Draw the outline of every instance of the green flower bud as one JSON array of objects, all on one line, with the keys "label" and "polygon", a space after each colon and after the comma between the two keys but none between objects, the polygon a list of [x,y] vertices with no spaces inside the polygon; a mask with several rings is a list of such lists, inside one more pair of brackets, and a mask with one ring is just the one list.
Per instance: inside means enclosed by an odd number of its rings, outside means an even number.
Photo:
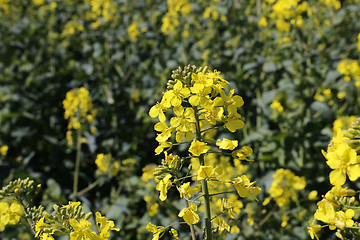
[{"label": "green flower bud", "polygon": [[92,212],[90,212],[85,215],[84,220],[89,220],[92,216]]}]

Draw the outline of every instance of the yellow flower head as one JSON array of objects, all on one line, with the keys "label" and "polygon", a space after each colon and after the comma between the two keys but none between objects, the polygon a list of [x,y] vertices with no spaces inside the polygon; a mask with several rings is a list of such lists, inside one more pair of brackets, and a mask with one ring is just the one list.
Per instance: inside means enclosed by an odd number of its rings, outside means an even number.
[{"label": "yellow flower head", "polygon": [[205,153],[209,151],[210,150],[210,146],[209,146],[204,142],[199,141],[197,140],[193,140],[189,148],[189,152],[191,153],[195,156],[200,156],[200,155]]},{"label": "yellow flower head", "polygon": [[198,223],[200,219],[197,213],[193,212],[197,210],[197,206],[193,203],[190,203],[189,207],[182,210],[180,212],[178,215],[179,217],[183,217],[184,221],[189,225]]}]

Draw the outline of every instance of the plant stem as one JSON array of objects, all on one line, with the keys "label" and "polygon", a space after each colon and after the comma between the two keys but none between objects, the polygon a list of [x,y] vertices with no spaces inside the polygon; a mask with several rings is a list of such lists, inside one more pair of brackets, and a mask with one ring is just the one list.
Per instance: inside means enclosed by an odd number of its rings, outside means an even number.
[{"label": "plant stem", "polygon": [[80,196],[84,194],[92,189],[98,185],[100,181],[98,178],[97,180],[89,185],[89,186],[78,192],[77,191],[77,196]]},{"label": "plant stem", "polygon": [[[190,227],[192,238],[192,240],[196,240],[195,232],[194,227],[193,223],[192,225],[191,223]],[[184,199],[187,209],[189,206],[188,201],[185,199]]]},{"label": "plant stem", "polygon": [[82,136],[81,132],[81,128],[80,127],[77,131],[77,135],[76,158],[75,168],[74,175],[73,190],[74,200],[76,200],[78,192],[78,186],[79,168],[80,164],[81,150],[81,136]]},{"label": "plant stem", "polygon": [[28,223],[33,234],[35,235],[36,233],[34,229],[34,224],[30,218],[28,213],[26,209],[25,203],[24,202],[20,197],[16,196],[15,196],[17,201],[21,206],[23,210],[24,214],[27,217],[25,217]]},{"label": "plant stem", "polygon": [[[207,240],[211,240],[213,239],[212,232],[211,220],[210,201],[209,192],[207,182],[204,178],[201,181],[202,188],[202,192],[204,197],[204,203],[205,223],[205,238],[203,238]],[[196,130],[196,140],[201,141],[202,141],[202,139],[200,127],[200,123],[198,115],[197,107],[194,107],[195,120]],[[204,159],[204,155],[203,154],[199,156],[200,165],[203,166],[205,165]]]}]

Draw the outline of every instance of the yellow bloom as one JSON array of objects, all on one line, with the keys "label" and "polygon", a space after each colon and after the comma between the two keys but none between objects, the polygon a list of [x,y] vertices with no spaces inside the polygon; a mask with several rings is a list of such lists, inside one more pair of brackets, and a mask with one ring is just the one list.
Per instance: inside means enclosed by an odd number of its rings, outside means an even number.
[{"label": "yellow bloom", "polygon": [[189,148],[189,152],[191,153],[195,156],[200,156],[200,155],[205,153],[209,151],[210,150],[210,146],[209,146],[204,142],[199,141],[197,140],[193,140]]},{"label": "yellow bloom", "polygon": [[166,200],[167,196],[167,192],[168,190],[172,185],[171,179],[170,181],[171,176],[172,175],[168,174],[161,180],[160,180],[156,187],[156,190],[160,191],[160,194],[159,199],[162,201]]},{"label": "yellow bloom", "polygon": [[164,111],[168,111],[167,110],[170,106],[170,104],[166,104],[165,101],[161,101],[159,104],[159,102],[154,105],[154,106],[150,108],[149,115],[153,118],[158,117],[161,122],[164,122],[166,119],[166,115],[165,117]]},{"label": "yellow bloom", "polygon": [[197,180],[200,180],[210,178],[211,174],[212,176],[213,171],[213,167],[211,166],[200,166],[199,170],[198,171],[198,175]]},{"label": "yellow bloom", "polygon": [[217,147],[218,145],[220,149],[228,150],[232,150],[236,148],[238,145],[238,141],[236,140],[230,140],[223,138],[223,140],[218,139],[216,143]]},{"label": "yellow bloom", "polygon": [[335,169],[329,174],[330,180],[331,185],[343,185],[346,180],[346,173],[351,181],[354,181],[360,177],[360,161],[357,157],[356,151],[350,147],[347,143],[343,142],[335,145],[333,150],[325,154],[326,162],[331,169]]},{"label": "yellow bloom", "polygon": [[261,189],[258,187],[254,187],[252,186],[256,183],[254,182],[250,182],[250,180],[247,176],[243,175],[242,176],[235,178],[232,182],[232,184],[237,191],[239,195],[239,196],[244,198],[249,196],[250,195],[256,200],[258,201],[257,197],[256,197],[259,193],[260,195]]},{"label": "yellow bloom", "polygon": [[184,195],[188,197],[192,197],[190,196],[197,191],[196,188],[192,187],[190,184],[190,182],[189,182],[182,184],[178,189],[180,194],[180,198],[184,197],[182,196]]},{"label": "yellow bloom", "polygon": [[273,176],[273,181],[269,189],[270,197],[274,199],[278,206],[285,209],[289,207],[291,201],[298,201],[298,196],[296,190],[304,189],[306,185],[306,181],[305,177],[297,177],[294,173],[287,169],[278,169]]},{"label": "yellow bloom", "polygon": [[254,153],[253,152],[252,148],[248,147],[249,146],[245,146],[240,149],[241,150],[236,150],[232,152],[232,156],[237,159],[249,161],[253,161],[254,160],[250,160],[246,158],[250,156]]},{"label": "yellow bloom", "polygon": [[275,101],[272,102],[270,106],[273,110],[274,109],[279,112],[283,112],[284,109],[280,102],[275,100]]},{"label": "yellow bloom", "polygon": [[0,147],[0,153],[2,156],[6,156],[7,155],[8,147],[7,145],[4,145]]},{"label": "yellow bloom", "polygon": [[110,235],[109,230],[120,231],[120,229],[114,227],[114,222],[112,221],[107,220],[106,217],[100,215],[102,214],[98,212],[96,212],[96,224],[99,224],[100,226],[100,231],[99,236],[101,236],[103,240],[105,240],[109,239]]},{"label": "yellow bloom", "polygon": [[54,240],[54,239],[50,233],[44,233],[42,234],[40,239],[43,240]]},{"label": "yellow bloom", "polygon": [[183,86],[183,83],[180,81],[176,81],[176,82],[173,87],[173,89],[168,91],[164,93],[163,97],[166,104],[169,103],[173,106],[175,107],[180,105],[183,99],[190,96],[190,92],[189,88]]},{"label": "yellow bloom", "polygon": [[323,199],[317,203],[318,208],[315,213],[314,215],[315,219],[322,221],[329,224],[334,222],[336,214],[335,213],[335,209],[339,207],[339,205],[331,198],[333,198],[331,193],[327,193]]},{"label": "yellow bloom", "polygon": [[152,240],[157,240],[164,234],[165,230],[166,229],[162,226],[158,226],[151,224],[151,222],[146,226],[146,230],[151,232],[153,233],[153,237]]},{"label": "yellow bloom", "polygon": [[21,217],[24,213],[22,208],[20,204],[18,202],[14,201],[15,202],[12,202],[10,206],[5,202],[0,202],[0,231],[3,231],[6,225],[10,224],[14,225],[18,223],[19,222]]},{"label": "yellow bloom", "polygon": [[258,25],[262,27],[267,27],[268,23],[266,18],[265,17],[261,17],[259,21],[258,20]]},{"label": "yellow bloom", "polygon": [[183,217],[184,221],[189,225],[198,223],[200,219],[197,213],[193,212],[197,210],[197,206],[193,203],[190,203],[188,208],[184,208],[183,211],[182,209],[178,215],[179,217]]},{"label": "yellow bloom", "polygon": [[35,226],[35,237],[38,237],[41,231],[45,228],[49,227],[50,225],[44,222],[45,218],[45,216],[44,216],[38,221],[37,222]]},{"label": "yellow bloom", "polygon": [[308,231],[311,237],[311,239],[317,238],[315,239],[319,240],[318,236],[315,234],[321,230],[321,225],[314,225],[315,220],[315,218],[313,222],[308,221],[309,227],[308,226]]},{"label": "yellow bloom", "polygon": [[179,240],[178,232],[174,229],[172,227],[170,231],[169,231],[171,235],[175,240]]},{"label": "yellow bloom", "polygon": [[351,227],[354,225],[354,221],[352,219],[353,216],[354,218],[355,212],[353,209],[347,209],[345,212],[341,211],[336,212],[336,216],[334,221],[333,221],[329,227],[332,230],[338,228],[342,230],[346,228],[347,227]]},{"label": "yellow bloom", "polygon": [[78,221],[74,219],[70,219],[69,222],[74,231],[70,233],[70,240],[80,240],[85,238],[85,240],[103,240],[100,236],[96,235],[96,234],[94,231],[90,230],[91,224],[91,223],[83,219],[78,222]]}]

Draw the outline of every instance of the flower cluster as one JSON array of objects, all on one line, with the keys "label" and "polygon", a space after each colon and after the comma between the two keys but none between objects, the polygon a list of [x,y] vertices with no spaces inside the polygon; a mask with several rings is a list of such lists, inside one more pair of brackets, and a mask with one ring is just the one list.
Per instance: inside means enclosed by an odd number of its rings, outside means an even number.
[{"label": "flower cluster", "polygon": [[167,0],[168,10],[168,11],[162,19],[162,23],[161,30],[165,35],[172,34],[176,32],[176,28],[179,24],[179,18],[188,16],[191,13],[192,9],[192,5],[189,0],[180,0],[176,1],[172,0]]},{"label": "flower cluster", "polygon": [[0,202],[0,231],[3,231],[6,225],[13,225],[19,223],[20,219],[23,218],[27,220],[29,227],[33,229],[36,238],[43,240],[54,240],[54,236],[66,235],[70,236],[70,240],[80,239],[97,240],[108,240],[110,236],[110,230],[119,231],[115,226],[114,222],[108,220],[98,212],[95,213],[96,232],[90,229],[91,224],[88,220],[92,217],[92,213],[85,214],[80,202],[73,202],[71,201],[66,205],[61,206],[53,205],[54,213],[52,214],[45,211],[43,206],[41,205],[37,207],[30,207],[28,200],[33,198],[41,186],[40,184],[35,187],[34,181],[28,178],[24,179],[18,179],[11,182],[0,190],[0,197],[5,199]]},{"label": "flower cluster", "polygon": [[120,163],[114,159],[112,158],[111,154],[107,154],[105,155],[102,153],[101,153],[97,155],[95,162],[98,168],[98,172],[101,174],[105,173],[109,173],[114,176],[116,176],[120,169]]},{"label": "flower cluster", "polygon": [[36,222],[35,227],[35,237],[40,237],[38,238],[43,239],[53,240],[53,235],[69,235],[71,239],[78,239],[101,240],[105,240],[109,239],[110,235],[110,230],[120,231],[119,229],[114,227],[114,222],[108,220],[97,211],[95,215],[96,232],[90,229],[91,228],[91,224],[88,220],[92,217],[92,213],[85,214],[82,210],[81,202],[69,202],[69,204],[61,207],[54,205],[55,215],[44,212],[41,218]]},{"label": "flower cluster", "polygon": [[[360,150],[360,121],[358,118],[349,129],[343,131],[341,122],[337,121],[334,125],[334,135],[332,140],[328,147],[327,151],[322,151],[328,165],[332,170],[329,175],[330,183],[334,186],[323,197],[317,204],[318,208],[314,215],[314,221],[309,223],[308,229],[312,239],[318,239],[317,232],[321,230],[322,227],[328,226],[330,230],[337,230],[336,235],[342,239],[352,239],[352,237],[359,238],[359,224],[357,221],[358,216],[357,212],[359,208],[359,202],[355,200],[356,191],[346,186],[347,178],[351,181],[356,181],[360,176],[360,159],[357,152]],[[326,224],[327,225],[315,225],[315,219]]]},{"label": "flower cluster", "polygon": [[273,175],[273,181],[268,191],[270,196],[264,200],[263,205],[266,205],[273,199],[279,207],[282,215],[282,222],[281,227],[285,227],[289,218],[287,211],[290,207],[291,202],[299,203],[299,196],[297,191],[304,189],[306,186],[306,181],[305,177],[300,177],[295,175],[291,170],[287,169],[283,169],[281,168],[276,171]]},{"label": "flower cluster", "polygon": [[355,81],[355,85],[356,87],[360,87],[360,66],[358,62],[358,61],[351,59],[345,59],[341,61],[340,61],[337,67],[337,69],[343,76],[344,74],[344,80],[348,82],[350,82],[353,78]]},{"label": "flower cluster", "polygon": [[[163,93],[162,99],[150,109],[149,114],[152,118],[158,118],[159,122],[153,127],[158,133],[156,139],[160,145],[154,150],[157,155],[163,153],[165,157],[155,171],[154,175],[159,179],[156,188],[160,193],[160,201],[166,201],[170,187],[176,186],[181,198],[185,199],[187,205],[179,212],[178,216],[183,218],[188,225],[197,224],[200,218],[197,212],[199,203],[203,203],[198,210],[204,212],[206,236],[210,236],[214,228],[220,232],[224,230],[231,231],[224,218],[233,219],[243,205],[239,198],[245,198],[249,197],[257,200],[257,195],[261,192],[260,188],[255,186],[255,182],[251,182],[248,176],[244,175],[247,167],[241,164],[241,160],[252,161],[248,159],[252,154],[252,149],[246,146],[239,148],[239,141],[224,138],[215,140],[216,129],[223,128],[233,133],[245,125],[238,110],[244,103],[242,98],[234,93],[233,89],[227,92],[225,90],[229,83],[221,77],[220,72],[208,70],[208,68],[198,68],[190,65],[182,69],[180,68],[174,71],[172,76],[173,80],[169,80],[167,91]],[[181,157],[168,152],[175,146],[187,143],[189,156]],[[166,228],[148,225],[148,230],[154,233],[154,240],[162,236]],[[212,196],[225,195],[219,199]],[[164,114],[169,111],[170,119]],[[183,166],[188,166],[187,171]],[[233,165],[237,167],[235,172]],[[191,177],[192,181],[186,181]],[[213,220],[210,216],[216,216]],[[203,197],[203,201],[198,200]],[[238,227],[234,226],[234,231]]]},{"label": "flower cluster", "polygon": [[[73,145],[72,134],[72,129],[77,130],[81,129],[86,122],[90,124],[94,122],[96,114],[97,114],[97,110],[93,108],[92,100],[89,95],[89,91],[83,87],[77,88],[71,90],[66,94],[66,98],[63,102],[63,106],[65,111],[64,116],[65,119],[69,120],[68,126],[68,130],[66,135],[69,145]],[[94,133],[96,129],[92,127],[90,132]]]}]

